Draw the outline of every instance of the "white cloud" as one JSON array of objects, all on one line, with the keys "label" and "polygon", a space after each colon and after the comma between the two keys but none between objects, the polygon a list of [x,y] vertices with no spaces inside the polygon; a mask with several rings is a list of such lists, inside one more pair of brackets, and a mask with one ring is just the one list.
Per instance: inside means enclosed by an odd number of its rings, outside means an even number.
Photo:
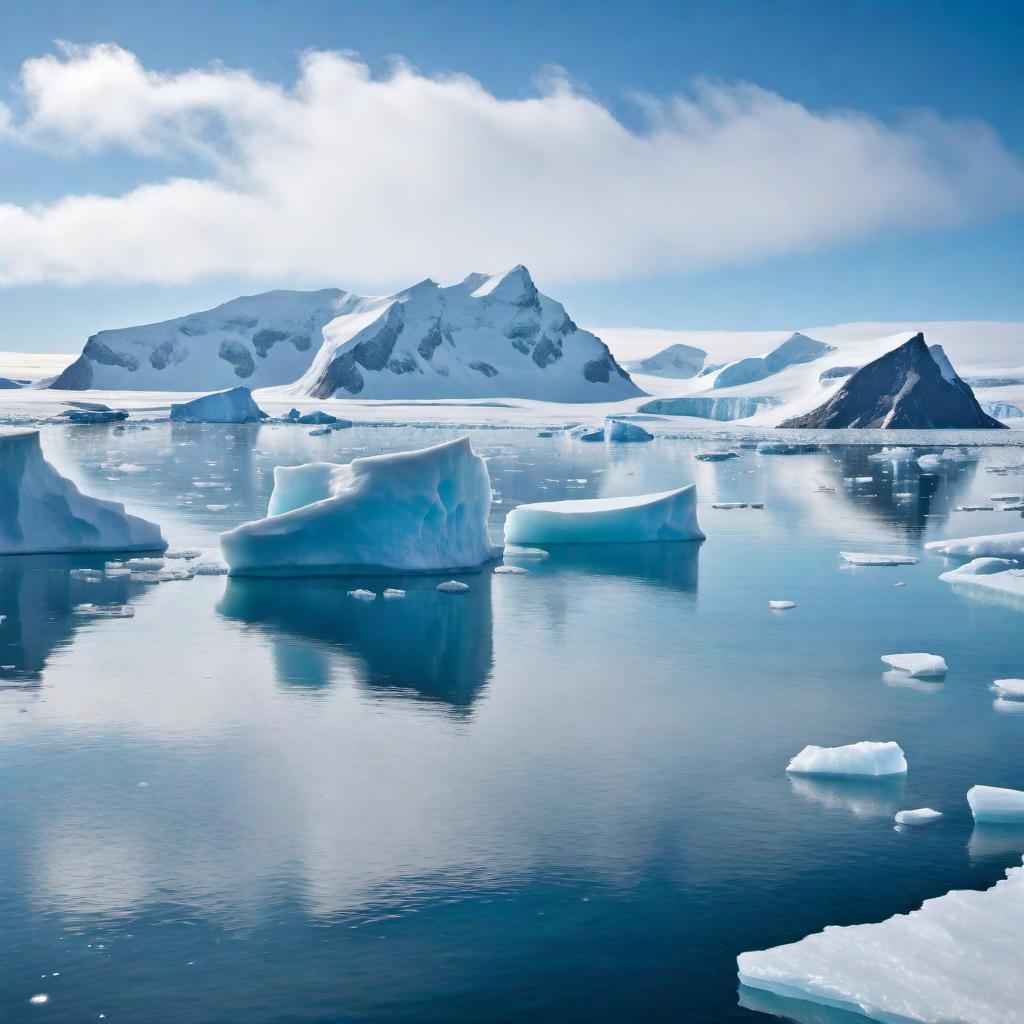
[{"label": "white cloud", "polygon": [[406,281],[429,275],[447,280],[524,261],[545,281],[600,279],[702,269],[835,245],[885,232],[942,228],[997,214],[1024,202],[1024,168],[987,125],[920,115],[893,126],[851,111],[813,111],[749,84],[698,83],[690,96],[640,100],[646,124],[632,131],[601,104],[556,75],[531,99],[502,100],[466,76],[427,77],[402,64],[377,79],[351,54],[315,52],[303,57],[298,82],[290,89],[223,66],[166,75],[147,70],[134,55],[110,44],[79,49],[64,44],[59,54],[26,61],[21,74],[21,112],[0,119],[7,145],[40,148],[57,161],[69,150],[115,157],[121,151],[199,163],[201,175],[154,181],[118,196],[72,195],[39,205],[0,204],[0,283],[134,281],[181,283],[224,272],[266,280],[303,276],[348,286]]}]

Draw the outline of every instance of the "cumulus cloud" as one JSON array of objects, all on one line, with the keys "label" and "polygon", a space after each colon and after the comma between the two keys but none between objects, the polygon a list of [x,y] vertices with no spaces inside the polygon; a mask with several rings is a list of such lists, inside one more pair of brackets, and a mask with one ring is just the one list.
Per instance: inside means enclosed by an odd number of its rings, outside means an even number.
[{"label": "cumulus cloud", "polygon": [[21,69],[18,109],[0,110],[1,145],[31,147],[55,160],[134,153],[178,172],[117,195],[70,195],[35,205],[0,204],[0,284],[136,281],[182,283],[220,273],[270,280],[299,276],[349,285],[464,276],[467,271],[525,263],[546,281],[593,280],[703,269],[793,252],[806,252],[887,232],[944,228],[990,216],[1024,203],[1024,167],[987,125],[921,114],[892,125],[852,111],[816,111],[749,84],[696,83],[687,95],[664,100],[639,98],[643,126],[630,128],[603,105],[556,74],[529,99],[502,99],[465,75],[426,76],[401,63],[377,77],[351,53],[315,52],[303,56],[296,83],[288,87],[219,65],[170,75],[147,70],[133,54],[111,44],[80,49],[64,44],[58,53],[27,61]]}]

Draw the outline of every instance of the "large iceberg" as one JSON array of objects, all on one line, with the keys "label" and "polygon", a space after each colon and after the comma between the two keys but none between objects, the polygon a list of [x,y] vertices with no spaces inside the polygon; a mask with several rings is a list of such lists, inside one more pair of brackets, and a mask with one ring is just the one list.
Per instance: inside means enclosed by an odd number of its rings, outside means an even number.
[{"label": "large iceberg", "polygon": [[1006,559],[1024,559],[1024,531],[1003,534],[983,535],[957,539],[951,539],[928,542],[925,547],[946,556],[963,559],[973,559],[981,557],[990,557]]},{"label": "large iceberg", "polygon": [[1006,788],[976,785],[967,792],[967,800],[976,823],[1020,825],[1024,824],[1024,791]]},{"label": "large iceberg", "polygon": [[628,497],[568,500],[526,504],[515,507],[505,519],[505,544],[595,543],[703,540],[705,536],[698,525],[696,513],[696,486],[691,484],[674,490]]},{"label": "large iceberg", "polygon": [[828,928],[794,943],[738,955],[738,974],[742,985],[854,1012],[891,1024],[1021,1024],[1024,1020],[1024,973],[1018,967],[1018,950],[1024,911],[1024,867],[1008,869],[1006,879],[984,891],[956,890],[923,903],[921,909],[878,923]]},{"label": "large iceberg", "polygon": [[347,465],[320,463],[275,468],[275,483],[266,518],[241,525],[221,536],[221,547],[232,575],[309,575],[365,573],[432,572],[479,567],[493,555],[486,522],[491,504],[491,488],[485,461],[474,453],[467,436],[422,450],[357,458]]},{"label": "large iceberg", "polygon": [[256,404],[248,388],[240,386],[226,391],[209,394],[186,403],[173,403],[170,407],[170,417],[171,421],[226,423],[250,423],[259,422],[268,416]]},{"label": "large iceberg", "polygon": [[902,774],[907,772],[907,763],[902,748],[894,741],[879,742],[863,741],[852,744],[834,747],[807,746],[790,761],[786,771],[801,774],[818,774],[836,776],[863,776],[878,777]]},{"label": "large iceberg", "polygon": [[1008,598],[1015,603],[1020,599],[1024,599],[1024,569],[1017,561],[994,557],[980,557],[940,575],[940,579],[953,585],[954,589],[964,589],[970,591],[980,591],[994,597]]},{"label": "large iceberg", "polygon": [[121,503],[82,495],[74,483],[63,476],[43,458],[38,429],[0,430],[0,555],[103,551],[163,550],[166,546],[159,525],[126,513]]}]

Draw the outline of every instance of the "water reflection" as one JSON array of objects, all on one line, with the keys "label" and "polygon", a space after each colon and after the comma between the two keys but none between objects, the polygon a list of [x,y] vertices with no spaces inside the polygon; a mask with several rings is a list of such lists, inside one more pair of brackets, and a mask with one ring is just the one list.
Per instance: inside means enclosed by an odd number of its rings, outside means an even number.
[{"label": "water reflection", "polygon": [[901,806],[905,787],[905,776],[864,779],[837,777],[816,777],[792,774],[788,776],[794,793],[825,808],[846,810],[858,817],[892,817]]},{"label": "water reflection", "polygon": [[1009,855],[1024,855],[1024,826],[996,824],[976,824],[967,845],[968,854],[972,860],[981,860],[989,858],[1003,858]]},{"label": "water reflection", "polygon": [[0,688],[6,680],[21,686],[40,680],[48,659],[55,650],[70,643],[77,630],[90,620],[74,613],[75,606],[87,603],[99,604],[126,603],[129,598],[129,585],[124,577],[104,578],[94,583],[71,577],[69,570],[76,567],[102,568],[104,557],[72,556],[19,556],[0,558]]},{"label": "water reflection", "polygon": [[458,595],[437,594],[433,577],[388,577],[386,586],[406,590],[406,598],[361,601],[348,596],[348,591],[363,588],[380,593],[383,588],[380,577],[282,580],[230,578],[217,611],[225,617],[257,626],[271,638],[278,683],[291,689],[322,690],[344,669],[354,673],[360,684],[373,694],[415,698],[467,712],[483,691],[493,666],[492,576],[485,572],[472,580],[470,592]]}]

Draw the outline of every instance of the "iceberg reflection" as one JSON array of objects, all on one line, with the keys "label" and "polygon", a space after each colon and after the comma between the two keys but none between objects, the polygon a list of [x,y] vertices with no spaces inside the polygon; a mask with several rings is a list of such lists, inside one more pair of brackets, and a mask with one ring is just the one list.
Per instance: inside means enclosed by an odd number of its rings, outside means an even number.
[{"label": "iceberg reflection", "polygon": [[841,809],[849,811],[858,817],[892,817],[900,807],[905,787],[905,775],[865,779],[838,777],[822,777],[816,778],[805,775],[790,775],[789,780],[794,792],[806,799],[830,809]]}]

